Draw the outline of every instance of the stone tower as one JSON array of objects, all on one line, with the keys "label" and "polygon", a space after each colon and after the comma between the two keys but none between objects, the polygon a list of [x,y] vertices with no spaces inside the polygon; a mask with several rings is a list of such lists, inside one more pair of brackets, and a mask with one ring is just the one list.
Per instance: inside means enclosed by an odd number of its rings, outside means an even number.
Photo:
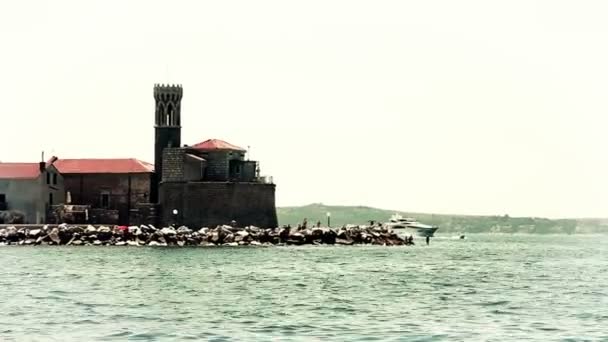
[{"label": "stone tower", "polygon": [[159,183],[162,179],[162,158],[163,150],[168,147],[180,147],[181,141],[181,101],[183,93],[183,89],[181,85],[174,85],[154,84],[155,113],[155,175],[152,181],[151,196],[151,203],[158,203],[158,193]]}]

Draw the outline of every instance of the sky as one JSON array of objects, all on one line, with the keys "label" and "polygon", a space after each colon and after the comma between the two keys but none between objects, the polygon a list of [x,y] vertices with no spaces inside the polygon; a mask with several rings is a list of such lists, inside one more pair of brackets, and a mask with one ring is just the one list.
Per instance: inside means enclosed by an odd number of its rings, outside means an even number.
[{"label": "sky", "polygon": [[277,185],[276,200],[278,206],[309,204],[360,205],[415,212],[558,217],[608,217],[608,138],[607,130],[608,96],[608,1],[490,1],[486,0],[368,1],[349,0],[267,1],[61,1],[0,1],[0,121],[2,136],[1,161],[39,161],[42,152],[65,158],[133,157],[153,162],[154,83],[179,83],[185,88],[182,103],[182,143],[192,144],[214,137],[250,149],[250,158],[259,160],[263,175],[271,175]]}]

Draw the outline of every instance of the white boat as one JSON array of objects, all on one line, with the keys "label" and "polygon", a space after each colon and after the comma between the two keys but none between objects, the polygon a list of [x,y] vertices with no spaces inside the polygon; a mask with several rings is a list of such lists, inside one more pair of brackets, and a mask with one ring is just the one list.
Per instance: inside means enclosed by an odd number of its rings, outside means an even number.
[{"label": "white boat", "polygon": [[424,237],[432,237],[436,230],[440,227],[424,224],[419,222],[413,218],[403,217],[398,214],[391,215],[391,219],[383,225],[391,229],[403,231],[407,235],[414,235]]}]

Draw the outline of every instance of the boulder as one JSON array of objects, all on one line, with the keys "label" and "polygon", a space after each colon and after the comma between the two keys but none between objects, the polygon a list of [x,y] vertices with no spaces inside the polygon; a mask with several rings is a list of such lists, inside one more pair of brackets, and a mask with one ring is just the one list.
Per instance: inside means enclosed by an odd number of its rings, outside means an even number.
[{"label": "boulder", "polygon": [[230,226],[223,225],[225,226],[221,226],[218,228],[216,228],[221,235],[222,236],[226,236],[233,233]]},{"label": "boulder", "polygon": [[130,241],[126,241],[126,244],[129,246],[138,246],[140,245],[138,241],[128,240]]},{"label": "boulder", "polygon": [[123,246],[127,245],[127,242],[123,241],[119,241],[115,243],[115,246]]},{"label": "boulder", "polygon": [[177,245],[181,247],[185,245],[186,242],[182,240],[178,241],[177,240]]},{"label": "boulder", "polygon": [[334,230],[330,229],[326,231],[325,230],[321,240],[322,240],[324,244],[335,244],[337,236],[336,232]]},{"label": "boulder", "polygon": [[216,243],[218,243],[220,239],[219,237],[219,233],[217,232],[213,232],[211,235],[211,242]]},{"label": "boulder", "polygon": [[97,229],[93,226],[92,225],[88,225],[86,229],[85,228],[85,233],[90,235],[91,234],[95,234],[97,231]]},{"label": "boulder", "polygon": [[289,237],[290,240],[303,241],[305,238],[304,234],[303,234],[299,232],[295,232],[290,234]]},{"label": "boulder", "polygon": [[73,234],[79,233],[80,234],[84,232],[86,230],[79,226],[71,226],[66,229],[67,232],[71,232]]},{"label": "boulder", "polygon": [[57,228],[53,228],[48,235],[49,239],[54,243],[56,244],[60,244],[61,240],[59,236],[59,229]]},{"label": "boulder", "polygon": [[251,226],[247,227],[247,229],[249,232],[259,233],[262,230],[258,227],[254,226]]},{"label": "boulder", "polygon": [[98,232],[97,235],[99,240],[103,241],[107,241],[111,239],[113,235],[113,232],[111,228],[110,227],[102,226],[98,228]]},{"label": "boulder", "polygon": [[226,235],[223,240],[224,243],[231,243],[235,241],[235,239],[234,234],[230,233],[231,234]]},{"label": "boulder", "polygon": [[97,231],[99,232],[97,233],[112,233],[112,229],[110,227],[104,226],[100,226]]},{"label": "boulder", "polygon": [[191,234],[193,231],[187,227],[185,226],[181,226],[176,230],[177,234]]},{"label": "boulder", "polygon": [[250,245],[255,246],[260,246],[263,244],[258,241],[254,241],[256,240],[252,241],[251,240]]},{"label": "boulder", "polygon": [[102,244],[102,241],[98,240],[94,240],[93,243],[93,245],[98,246]]},{"label": "boulder", "polygon": [[29,230],[27,234],[28,237],[37,238],[41,233],[41,229],[31,229],[33,230]]},{"label": "boulder", "polygon": [[12,226],[11,226],[6,229],[6,237],[9,238],[16,237],[17,235],[17,231],[16,227]]},{"label": "boulder", "polygon": [[238,243],[234,242],[228,242],[230,243],[225,243],[221,246],[238,246]]},{"label": "boulder", "polygon": [[176,235],[176,233],[175,229],[169,227],[165,227],[160,230],[160,233],[166,236],[171,236]]},{"label": "boulder", "polygon": [[249,236],[250,234],[250,233],[244,230],[239,230],[241,231],[236,232],[236,235],[243,237]]},{"label": "boulder", "polygon": [[73,245],[79,246],[84,244],[85,243],[81,240],[75,240],[72,242],[72,246]]}]

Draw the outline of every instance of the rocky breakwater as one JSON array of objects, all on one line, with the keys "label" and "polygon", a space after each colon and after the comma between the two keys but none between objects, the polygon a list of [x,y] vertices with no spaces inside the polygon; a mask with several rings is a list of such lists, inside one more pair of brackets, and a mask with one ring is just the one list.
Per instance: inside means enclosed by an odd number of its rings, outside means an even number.
[{"label": "rocky breakwater", "polygon": [[376,226],[347,226],[337,229],[317,227],[313,228],[292,228],[288,227],[267,229],[251,226],[244,228],[236,228],[226,225],[196,230],[183,226],[177,228],[171,227],[166,227],[159,229],[151,225],[133,226],[83,226],[62,224],[56,227],[45,226],[41,228],[13,227],[0,228],[0,245],[38,245],[105,246],[247,246],[296,245],[359,245],[363,244],[392,246],[414,244],[411,240],[402,237],[388,229]]}]

